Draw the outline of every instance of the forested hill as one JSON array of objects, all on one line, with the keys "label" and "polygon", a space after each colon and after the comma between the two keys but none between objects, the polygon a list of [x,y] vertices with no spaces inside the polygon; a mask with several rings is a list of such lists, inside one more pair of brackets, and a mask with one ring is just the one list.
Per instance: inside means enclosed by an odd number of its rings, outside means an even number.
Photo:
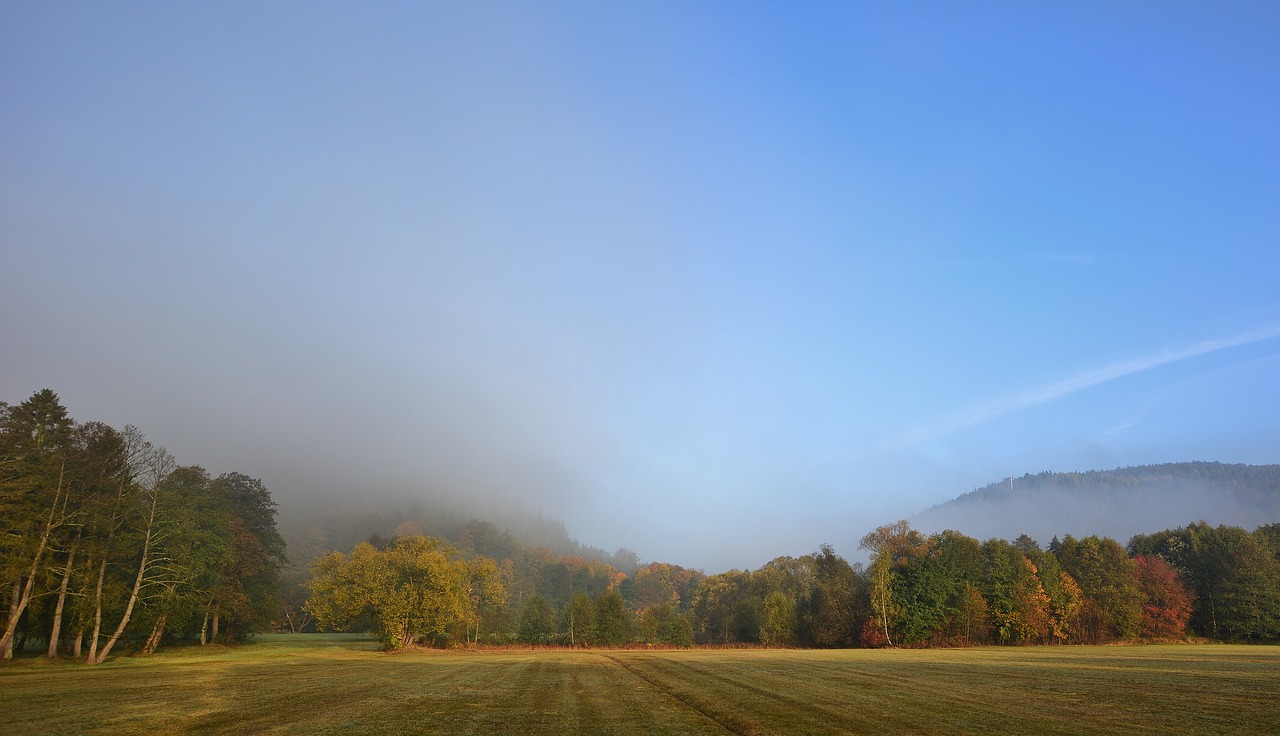
[{"label": "forested hill", "polygon": [[938,531],[950,528],[978,538],[1012,538],[1024,533],[1043,542],[1068,533],[1076,536],[1105,535],[1122,541],[1151,529],[1174,528],[1197,520],[1253,528],[1260,524],[1280,521],[1280,465],[1249,465],[1212,462],[1186,462],[1121,468],[1112,470],[1062,473],[1047,472],[1000,480],[925,511],[911,521],[919,530]]},{"label": "forested hill", "polygon": [[625,549],[610,552],[582,544],[570,536],[562,522],[518,505],[479,513],[454,503],[423,500],[403,501],[367,499],[361,501],[317,500],[300,501],[285,499],[280,502],[280,530],[288,545],[291,563],[302,564],[328,551],[349,551],[357,542],[387,540],[407,531],[440,538],[462,550],[501,559],[509,555],[515,547],[543,548],[555,556],[568,556],[601,561],[630,574],[639,564],[635,553]]}]

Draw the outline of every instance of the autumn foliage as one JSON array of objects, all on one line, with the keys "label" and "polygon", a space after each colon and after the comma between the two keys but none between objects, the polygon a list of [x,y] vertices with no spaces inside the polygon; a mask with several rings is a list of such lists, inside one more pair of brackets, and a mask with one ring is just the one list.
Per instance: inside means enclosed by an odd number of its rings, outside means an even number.
[{"label": "autumn foliage", "polygon": [[1154,640],[1176,639],[1183,637],[1192,612],[1193,594],[1187,589],[1175,567],[1160,557],[1139,556],[1134,558],[1136,578],[1143,597],[1141,621],[1140,625],[1143,637]]}]

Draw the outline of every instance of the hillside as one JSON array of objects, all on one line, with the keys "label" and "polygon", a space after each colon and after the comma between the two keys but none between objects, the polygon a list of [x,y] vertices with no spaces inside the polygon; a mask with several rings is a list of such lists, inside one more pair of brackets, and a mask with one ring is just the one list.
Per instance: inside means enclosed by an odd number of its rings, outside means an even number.
[{"label": "hillside", "polygon": [[465,552],[473,552],[500,559],[507,558],[516,547],[543,548],[555,556],[568,556],[600,561],[628,572],[634,571],[638,564],[635,554],[625,548],[610,552],[583,544],[571,537],[560,520],[543,516],[541,512],[517,505],[483,512],[468,508],[465,504],[424,500],[404,501],[371,498],[359,501],[339,500],[282,501],[279,522],[280,532],[288,544],[291,562],[304,563],[330,550],[347,552],[359,541],[390,540],[403,528],[443,539]]},{"label": "hillside", "polygon": [[910,521],[918,529],[931,532],[951,528],[981,539],[995,537],[1010,539],[1024,533],[1044,543],[1056,535],[1106,535],[1124,543],[1135,534],[1182,526],[1197,520],[1250,528],[1280,520],[1280,465],[1248,465],[1211,462],[1190,462],[1119,468],[1113,470],[1058,473],[1048,472],[997,481],[921,513]]}]

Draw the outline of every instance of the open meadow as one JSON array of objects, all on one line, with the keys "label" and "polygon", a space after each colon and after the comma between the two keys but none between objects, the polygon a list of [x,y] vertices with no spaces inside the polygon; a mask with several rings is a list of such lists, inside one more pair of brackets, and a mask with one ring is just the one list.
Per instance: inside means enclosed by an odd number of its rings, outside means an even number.
[{"label": "open meadow", "polygon": [[347,636],[274,634],[240,647],[178,648],[149,657],[121,657],[96,667],[31,658],[0,665],[0,723],[12,734],[308,733],[607,734],[954,734],[1275,733],[1280,719],[1280,647],[1223,645],[995,648],[924,650],[785,650],[408,652],[378,653],[372,640]]}]

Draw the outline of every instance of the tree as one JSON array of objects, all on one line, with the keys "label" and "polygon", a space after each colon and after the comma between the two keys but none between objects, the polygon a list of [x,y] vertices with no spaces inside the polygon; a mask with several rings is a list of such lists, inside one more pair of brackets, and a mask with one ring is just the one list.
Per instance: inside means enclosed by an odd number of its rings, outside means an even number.
[{"label": "tree", "polygon": [[569,637],[569,646],[590,646],[591,639],[595,636],[597,605],[584,593],[576,591],[565,608],[564,614],[565,624],[564,628]]},{"label": "tree", "polygon": [[1055,641],[1059,643],[1065,643],[1072,640],[1080,626],[1080,620],[1084,599],[1083,593],[1074,579],[1064,570],[1059,569],[1057,574],[1058,584],[1047,588],[1052,615],[1050,623]]},{"label": "tree", "polygon": [[893,599],[902,602],[897,622],[897,636],[906,644],[940,641],[961,634],[956,629],[956,622],[965,603],[965,585],[977,579],[982,553],[979,542],[949,529],[928,538],[921,554],[907,558],[894,575],[890,586]]},{"label": "tree", "polygon": [[1280,592],[1277,588],[1280,577],[1280,568],[1271,552],[1266,533],[1257,537],[1239,527],[1225,526],[1213,527],[1202,521],[1181,528],[1135,537],[1129,544],[1130,549],[1136,556],[1159,556],[1175,566],[1194,595],[1189,626],[1201,635],[1221,640],[1264,641],[1280,637]]},{"label": "tree", "polygon": [[141,548],[137,557],[137,569],[120,621],[101,649],[98,649],[99,628],[101,619],[100,612],[97,617],[87,660],[88,664],[99,664],[106,659],[114,645],[125,632],[152,570],[154,547],[159,542],[157,520],[163,523],[161,511],[166,493],[165,483],[173,471],[174,460],[166,451],[143,441],[131,460],[138,464],[134,473],[139,482],[131,486],[134,511],[132,515],[134,544]]},{"label": "tree", "polygon": [[687,647],[694,644],[693,629],[688,617],[678,613],[673,603],[665,601],[644,609],[639,618],[640,639],[648,644],[667,643],[677,646]]},{"label": "tree", "polygon": [[187,633],[200,594],[222,584],[228,607],[239,615],[238,636],[266,622],[278,587],[273,573],[283,559],[284,543],[274,529],[274,504],[260,483],[235,474],[218,479],[228,488],[223,493],[200,467],[177,468],[169,454],[147,442],[134,426],[120,432],[100,422],[74,423],[54,392],[44,389],[16,407],[0,403],[0,587],[10,594],[0,650],[10,656],[18,630],[24,638],[37,627],[47,632],[47,655],[56,658],[68,627],[75,634],[74,654],[79,657],[86,631],[91,629],[87,663],[103,662],[120,638],[147,631],[143,652],[154,651],[170,626]]},{"label": "tree", "polygon": [[73,602],[77,632],[73,651],[74,657],[80,655],[85,629],[91,629],[91,651],[96,647],[102,624],[105,588],[116,581],[107,577],[108,564],[116,558],[133,552],[120,549],[119,533],[136,512],[136,481],[141,467],[140,452],[150,447],[136,427],[129,425],[120,433],[101,424],[102,430],[94,432],[93,446],[90,476],[96,476],[102,485],[92,509],[87,518],[84,547],[85,579],[79,587],[77,600]]},{"label": "tree", "polygon": [[268,625],[279,606],[279,571],[286,561],[285,544],[276,527],[277,506],[262,481],[234,472],[221,475],[210,484],[210,515],[218,517],[221,536],[230,542],[230,554],[216,575],[207,606],[212,617],[215,639],[223,621],[227,623],[227,637],[241,638]]},{"label": "tree", "polygon": [[62,563],[58,573],[58,587],[49,633],[47,655],[52,658],[57,656],[68,599],[72,600],[72,611],[76,633],[75,656],[79,655],[87,611],[86,607],[74,603],[86,597],[88,580],[92,574],[92,556],[98,547],[95,535],[102,530],[101,518],[108,513],[118,486],[126,472],[125,442],[120,433],[102,422],[89,422],[74,427],[69,441],[66,478],[69,507],[62,533],[55,536],[54,559]]},{"label": "tree", "polygon": [[0,424],[0,505],[0,516],[6,519],[3,540],[4,579],[13,592],[4,633],[0,637],[0,658],[12,658],[14,636],[19,622],[32,600],[43,565],[57,534],[77,510],[70,503],[70,492],[67,474],[67,458],[73,426],[66,409],[52,390],[43,389],[17,406],[7,407]]},{"label": "tree", "polygon": [[1179,639],[1183,637],[1192,611],[1193,596],[1182,582],[1180,574],[1172,564],[1157,556],[1139,556],[1134,558],[1135,572],[1139,590],[1142,596],[1140,630],[1144,638],[1155,640]]},{"label": "tree", "polygon": [[727,643],[757,640],[758,635],[758,619],[752,614],[755,601],[751,596],[751,575],[744,571],[734,570],[706,577],[699,585],[693,597],[692,609],[695,631],[704,641]]},{"label": "tree", "polygon": [[605,646],[617,646],[628,642],[631,636],[630,617],[620,593],[614,588],[600,594],[595,601],[595,623],[594,634],[598,643]]},{"label": "tree", "polygon": [[812,591],[804,607],[804,613],[808,623],[808,632],[814,645],[825,647],[849,646],[857,641],[858,625],[865,617],[859,612],[859,578],[857,570],[842,557],[836,554],[830,544],[823,544],[813,556],[815,574]]},{"label": "tree", "polygon": [[999,539],[992,539],[983,544],[986,561],[983,588],[997,641],[1004,644],[1023,644],[1044,640],[1050,634],[1049,601],[1035,565],[1014,545]]},{"label": "tree", "polygon": [[991,623],[988,603],[980,588],[972,582],[967,581],[964,586],[961,599],[957,609],[957,631],[965,642],[978,644],[988,642]]},{"label": "tree", "polygon": [[1084,640],[1091,642],[1135,638],[1139,632],[1140,608],[1141,595],[1138,590],[1133,564],[1124,548],[1112,539],[1092,536],[1078,540],[1068,535],[1062,539],[1057,557],[1062,567],[1077,583],[1083,595],[1081,614]]},{"label": "tree", "polygon": [[[151,629],[144,650],[149,653],[158,646],[171,620],[179,624],[205,613],[200,632],[200,642],[205,643],[210,601],[218,588],[224,585],[224,578],[234,574],[227,571],[237,559],[237,546],[254,545],[254,540],[241,529],[233,534],[231,518],[225,504],[212,490],[212,481],[207,470],[198,466],[183,466],[171,471],[155,490],[156,515],[153,525],[151,557],[139,592],[146,604],[141,623],[149,623]],[[218,635],[216,613],[214,638]]]},{"label": "tree", "polygon": [[870,575],[871,589],[871,604],[882,627],[885,640],[891,646],[893,642],[892,630],[902,612],[902,602],[893,597],[893,581],[896,570],[907,566],[910,560],[921,555],[925,546],[925,539],[920,533],[912,529],[907,521],[902,520],[893,524],[880,527],[863,537],[858,548],[871,552],[872,558]]},{"label": "tree", "polygon": [[[1033,541],[1030,546],[1020,545],[1015,539],[1015,544],[1034,565],[1048,601],[1049,629],[1050,638],[1055,643],[1066,643],[1074,637],[1080,626],[1080,618],[1083,602],[1083,594],[1074,579],[1063,570],[1056,553],[1042,550]],[[1053,546],[1060,551],[1061,543],[1055,536]]]},{"label": "tree", "polygon": [[521,614],[517,640],[531,645],[549,643],[554,635],[554,612],[549,603],[540,596],[535,594],[526,603]]},{"label": "tree", "polygon": [[400,537],[389,550],[381,551],[366,543],[357,544],[349,559],[337,551],[318,560],[313,567],[312,594],[306,606],[320,624],[342,630],[363,615],[372,615],[384,647],[396,649],[443,635],[449,624],[463,619],[466,611],[465,570],[462,564],[450,559],[453,549],[430,537]]},{"label": "tree", "polygon": [[697,587],[706,576],[700,571],[666,563],[653,562],[637,570],[632,577],[634,581],[636,598],[639,607],[643,609],[665,602],[670,602],[679,609],[690,606]]},{"label": "tree", "polygon": [[479,643],[481,623],[485,617],[493,615],[506,606],[508,598],[504,572],[493,559],[481,556],[471,559],[465,563],[466,572],[467,616],[470,628],[474,628],[474,643]]},{"label": "tree", "polygon": [[760,630],[760,641],[767,646],[790,646],[795,644],[797,624],[796,601],[780,590],[774,590],[765,597],[763,604],[763,612]]}]

